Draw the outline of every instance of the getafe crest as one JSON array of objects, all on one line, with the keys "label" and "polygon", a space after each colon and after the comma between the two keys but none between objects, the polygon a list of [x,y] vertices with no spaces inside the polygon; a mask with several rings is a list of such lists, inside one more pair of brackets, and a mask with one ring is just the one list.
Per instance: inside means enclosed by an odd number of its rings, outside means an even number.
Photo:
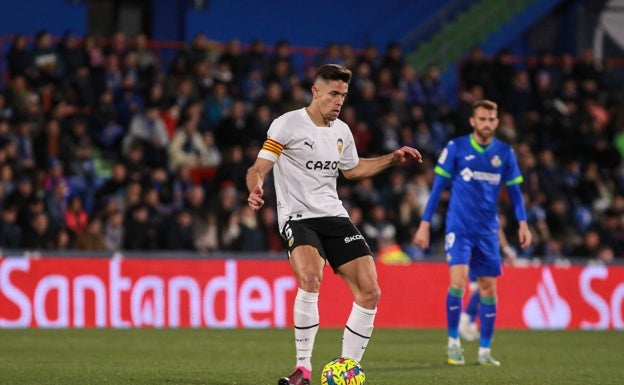
[{"label": "getafe crest", "polygon": [[500,167],[502,163],[500,159],[496,154],[492,159],[491,162],[491,164],[495,167]]}]

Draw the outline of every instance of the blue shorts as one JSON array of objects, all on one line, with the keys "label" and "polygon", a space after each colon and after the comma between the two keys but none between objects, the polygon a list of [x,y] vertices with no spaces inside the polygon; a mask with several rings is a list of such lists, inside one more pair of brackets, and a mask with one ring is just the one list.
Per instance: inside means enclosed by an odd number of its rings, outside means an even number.
[{"label": "blue shorts", "polygon": [[469,275],[471,279],[483,276],[498,276],[502,274],[498,234],[484,235],[458,235],[452,232],[445,235],[445,254],[447,258],[449,266],[464,264],[469,265]]}]

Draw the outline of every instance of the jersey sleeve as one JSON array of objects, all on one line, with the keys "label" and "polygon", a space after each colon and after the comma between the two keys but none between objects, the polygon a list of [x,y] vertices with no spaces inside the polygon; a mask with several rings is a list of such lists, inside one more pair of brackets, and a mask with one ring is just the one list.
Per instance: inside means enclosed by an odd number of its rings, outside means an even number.
[{"label": "jersey sleeve", "polygon": [[508,186],[517,185],[523,182],[523,180],[513,148],[510,145],[509,148],[508,161],[505,169],[505,173],[503,176],[504,183]]},{"label": "jersey sleeve", "polygon": [[288,144],[292,137],[290,132],[286,128],[285,119],[276,119],[271,124],[267,132],[267,138],[257,156],[274,162],[277,161],[283,150]]},{"label": "jersey sleeve", "polygon": [[455,171],[455,162],[454,160],[457,146],[454,141],[450,141],[442,151],[439,156],[437,163],[434,169],[435,174],[445,178],[450,179]]},{"label": "jersey sleeve", "polygon": [[349,170],[355,168],[359,163],[359,157],[355,143],[352,133],[349,128],[345,125],[346,129],[344,130],[343,149],[342,149],[339,163],[338,167],[342,170]]}]

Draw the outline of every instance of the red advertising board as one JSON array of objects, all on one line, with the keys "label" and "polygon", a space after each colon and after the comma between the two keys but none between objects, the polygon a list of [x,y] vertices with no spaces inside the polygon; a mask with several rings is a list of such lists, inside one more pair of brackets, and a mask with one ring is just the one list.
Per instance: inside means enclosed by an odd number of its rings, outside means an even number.
[{"label": "red advertising board", "polygon": [[[93,327],[135,328],[140,327],[173,328],[181,327],[250,328],[287,327],[292,325],[292,304],[298,288],[287,261],[239,260],[115,259],[58,258],[2,258],[0,262],[0,328],[37,327],[72,328]],[[624,266],[578,266],[566,267],[540,266],[506,269],[499,282],[499,305],[497,328],[567,329],[624,329]],[[443,328],[446,321],[444,308],[448,282],[448,272],[445,263],[418,263],[407,266],[377,265],[382,295],[375,327],[414,327]],[[342,327],[346,321],[352,299],[345,284],[326,267],[319,301],[321,325],[325,327]]]}]

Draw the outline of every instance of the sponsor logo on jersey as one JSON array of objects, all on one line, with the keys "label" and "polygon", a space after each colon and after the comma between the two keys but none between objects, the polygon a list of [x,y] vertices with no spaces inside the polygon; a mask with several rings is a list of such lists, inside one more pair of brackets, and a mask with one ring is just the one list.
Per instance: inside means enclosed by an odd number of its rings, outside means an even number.
[{"label": "sponsor logo on jersey", "polygon": [[343,150],[343,141],[340,137],[337,141],[337,149],[339,154],[341,154]]},{"label": "sponsor logo on jersey", "polygon": [[441,153],[438,159],[438,164],[443,164],[445,161],[448,155],[448,150],[445,148],[444,148]]},{"label": "sponsor logo on jersey", "polygon": [[310,160],[305,163],[307,169],[312,170],[337,170],[338,166],[338,162],[336,161],[331,161],[327,160],[323,161],[319,160]]},{"label": "sponsor logo on jersey", "polygon": [[496,173],[491,173],[479,171],[474,171],[469,168],[465,168],[459,173],[464,181],[469,182],[473,180],[478,181],[483,181],[487,182],[491,184],[499,184],[501,180],[501,175]]}]

